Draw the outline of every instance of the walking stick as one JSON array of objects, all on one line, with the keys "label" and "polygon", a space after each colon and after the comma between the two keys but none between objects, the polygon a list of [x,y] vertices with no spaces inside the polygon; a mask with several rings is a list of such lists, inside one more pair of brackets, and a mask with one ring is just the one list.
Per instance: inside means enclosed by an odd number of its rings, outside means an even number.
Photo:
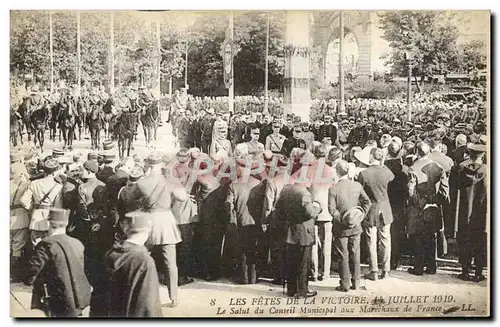
[{"label": "walking stick", "polygon": [[457,195],[455,216],[454,233],[454,238],[456,238],[458,230],[459,211],[460,199],[460,189],[457,190]]}]

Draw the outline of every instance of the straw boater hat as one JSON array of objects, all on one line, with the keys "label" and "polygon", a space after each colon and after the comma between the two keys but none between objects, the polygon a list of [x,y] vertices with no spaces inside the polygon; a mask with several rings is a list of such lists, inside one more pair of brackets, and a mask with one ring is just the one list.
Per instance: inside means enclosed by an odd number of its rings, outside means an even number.
[{"label": "straw boater hat", "polygon": [[103,149],[104,151],[108,151],[114,149],[115,147],[115,142],[111,140],[105,140],[103,143]]},{"label": "straw boater hat", "polygon": [[146,159],[146,162],[151,165],[159,164],[163,162],[165,157],[161,152],[157,151],[154,151],[150,153]]},{"label": "straw boater hat", "polygon": [[106,163],[110,163],[114,161],[115,159],[116,161],[116,154],[110,153],[104,153],[103,156],[103,161]]},{"label": "straw boater hat", "polygon": [[58,148],[54,148],[52,152],[52,156],[56,157],[58,156],[62,156],[64,155],[64,151],[62,149]]},{"label": "straw boater hat", "polygon": [[97,161],[98,157],[98,154],[94,152],[90,152],[92,153],[88,153],[87,158],[87,160],[93,160]]},{"label": "straw boater hat", "polygon": [[487,151],[486,145],[481,143],[471,143],[467,145],[467,149],[471,151],[478,152],[482,153]]},{"label": "straw boater hat", "polygon": [[144,172],[142,168],[138,166],[134,166],[134,167],[130,169],[129,176],[130,181],[136,181],[141,178],[144,174]]}]

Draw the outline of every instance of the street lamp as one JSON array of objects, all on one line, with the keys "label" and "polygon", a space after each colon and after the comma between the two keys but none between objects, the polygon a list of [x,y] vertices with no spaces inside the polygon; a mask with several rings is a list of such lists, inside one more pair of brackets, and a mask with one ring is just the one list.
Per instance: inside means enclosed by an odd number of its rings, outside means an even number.
[{"label": "street lamp", "polygon": [[411,101],[412,96],[411,92],[411,88],[412,68],[412,52],[408,50],[405,53],[405,58],[407,62],[408,68],[408,73],[407,92],[407,96],[408,116],[408,121],[411,121],[412,114]]}]

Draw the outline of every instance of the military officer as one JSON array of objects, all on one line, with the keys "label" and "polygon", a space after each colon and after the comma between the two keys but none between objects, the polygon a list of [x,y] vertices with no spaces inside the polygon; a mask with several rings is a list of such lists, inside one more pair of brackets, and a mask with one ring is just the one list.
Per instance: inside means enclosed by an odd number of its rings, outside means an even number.
[{"label": "military officer", "polygon": [[61,167],[56,159],[49,159],[44,162],[44,169],[45,177],[33,181],[23,194],[20,200],[22,206],[27,210],[31,211],[31,220],[30,225],[31,235],[31,239],[34,245],[37,239],[41,239],[47,235],[49,229],[49,225],[47,219],[50,207],[54,207],[63,208],[61,192],[62,185],[56,182],[54,173]]},{"label": "military officer", "polygon": [[280,124],[279,120],[274,120],[272,124],[272,133],[266,137],[265,144],[265,150],[269,150],[273,152],[274,153],[280,153],[281,150],[286,137],[280,133],[281,124]]}]

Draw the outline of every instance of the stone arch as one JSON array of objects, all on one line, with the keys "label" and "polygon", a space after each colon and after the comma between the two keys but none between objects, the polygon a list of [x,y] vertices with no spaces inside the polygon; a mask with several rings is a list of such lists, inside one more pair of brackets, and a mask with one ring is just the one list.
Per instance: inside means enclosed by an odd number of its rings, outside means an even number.
[{"label": "stone arch", "polygon": [[[341,55],[337,52],[338,48],[339,32],[336,36],[332,32],[331,38],[326,45],[323,50],[322,57],[326,59],[324,60],[325,66],[325,71],[324,75],[326,84],[334,81],[338,81],[338,56]],[[344,31],[344,37],[346,41],[344,44],[346,53],[345,54],[351,53],[352,55],[350,62],[345,63],[344,68],[347,72],[357,72],[358,68],[359,54],[359,42],[357,38],[355,33],[349,29],[345,28]],[[329,50],[333,51],[333,47],[337,48],[333,55]],[[352,36],[353,42],[349,42],[349,40]]]},{"label": "stone arch", "polygon": [[[371,13],[367,11],[344,11],[344,37],[348,32],[352,32],[358,44],[358,79],[366,80],[372,78],[371,65],[371,46],[372,26]],[[313,44],[317,47],[321,48],[322,59],[319,64],[323,73],[322,79],[322,84],[326,84],[326,71],[325,60],[329,44],[340,36],[339,21],[340,11],[333,12],[324,12],[315,14],[315,24],[313,28]]]}]

